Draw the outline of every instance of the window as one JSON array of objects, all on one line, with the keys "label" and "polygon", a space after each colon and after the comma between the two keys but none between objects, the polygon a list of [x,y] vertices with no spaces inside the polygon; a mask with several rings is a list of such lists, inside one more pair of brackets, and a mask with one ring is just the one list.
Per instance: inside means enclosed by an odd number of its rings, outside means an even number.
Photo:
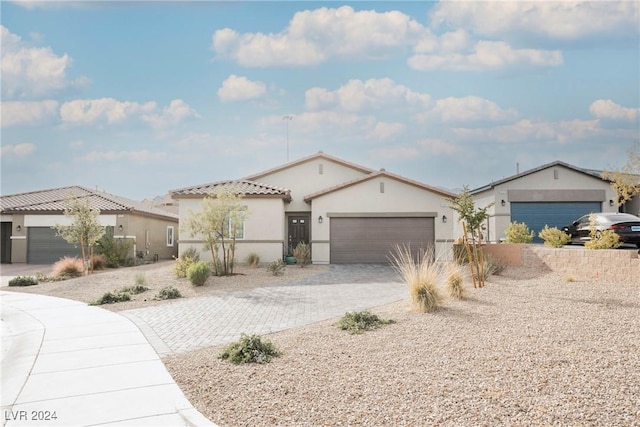
[{"label": "window", "polygon": [[168,226],[167,229],[167,238],[166,243],[167,241],[167,246],[170,247],[174,246],[174,227],[172,226]]},{"label": "window", "polygon": [[244,239],[244,222],[240,222],[236,223],[229,221],[228,231],[228,237],[231,238],[234,236],[234,227],[235,229],[235,238],[238,239]]}]

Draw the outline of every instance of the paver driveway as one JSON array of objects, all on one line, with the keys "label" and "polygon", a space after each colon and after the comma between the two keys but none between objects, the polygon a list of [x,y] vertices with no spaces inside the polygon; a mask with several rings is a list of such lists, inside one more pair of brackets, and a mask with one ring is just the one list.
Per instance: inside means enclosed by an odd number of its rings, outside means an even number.
[{"label": "paver driveway", "polygon": [[329,270],[325,273],[298,281],[288,282],[282,285],[259,288],[248,291],[232,292],[226,295],[195,298],[162,305],[119,312],[135,322],[160,355],[185,352],[205,347],[237,341],[242,333],[262,335],[341,316],[348,311],[362,310],[403,299],[407,296],[406,287],[391,267],[382,265],[330,265]]}]

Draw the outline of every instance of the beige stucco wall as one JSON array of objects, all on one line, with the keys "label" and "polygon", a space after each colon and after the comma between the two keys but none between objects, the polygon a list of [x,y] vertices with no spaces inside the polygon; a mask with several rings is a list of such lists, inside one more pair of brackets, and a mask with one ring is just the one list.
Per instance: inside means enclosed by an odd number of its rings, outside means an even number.
[{"label": "beige stucco wall", "polygon": [[[146,260],[153,260],[156,254],[159,259],[171,259],[178,254],[179,227],[177,221],[171,221],[149,216],[124,214],[118,218],[118,226],[114,230],[114,236],[123,236],[129,238],[135,235],[135,251],[142,251]],[[172,246],[167,246],[167,227],[174,227],[174,241]],[[118,230],[121,222],[123,225],[123,231]]]},{"label": "beige stucco wall", "polygon": [[[311,225],[311,238],[313,263],[328,263],[330,259],[330,252],[329,247],[331,214],[344,213],[370,215],[392,213],[416,214],[423,215],[428,213],[435,216],[435,228],[436,250],[439,254],[450,251],[453,235],[453,213],[444,200],[443,196],[404,182],[388,177],[381,177],[362,182],[358,184],[315,198],[312,202]],[[384,183],[384,194],[380,190],[380,183]],[[324,218],[322,223],[317,222],[320,215]],[[447,222],[443,223],[442,218],[444,214],[447,218]]]},{"label": "beige stucco wall", "polygon": [[[241,203],[247,207],[248,216],[245,222],[244,238],[236,241],[236,262],[244,262],[249,254],[254,253],[260,257],[261,262],[270,262],[282,258],[285,226],[284,203],[282,199],[276,198],[244,198]],[[211,254],[203,245],[201,235],[191,236],[182,224],[181,237],[179,243],[179,252],[182,253],[190,247],[194,247],[201,252],[201,259],[211,260]],[[191,212],[198,212],[201,208],[202,199],[180,199],[180,217],[183,221],[188,218]]]},{"label": "beige stucco wall", "polygon": [[[616,193],[606,181],[560,166],[554,166],[498,185],[492,189],[474,195],[476,206],[485,206],[492,201],[496,204],[489,211],[490,217],[487,223],[490,241],[495,242],[505,237],[504,231],[511,221],[511,207],[508,195],[510,190],[604,190],[605,196],[602,205],[602,212],[617,212],[617,206],[610,206],[608,200],[616,200]],[[505,200],[505,206],[501,205],[501,200]],[[554,171],[557,171],[557,180],[555,176]]]},{"label": "beige stucco wall", "polygon": [[284,206],[287,212],[301,212],[310,210],[310,206],[303,200],[305,196],[360,178],[368,174],[326,159],[319,158],[311,160],[277,172],[262,177],[257,181],[291,190],[292,202]]}]

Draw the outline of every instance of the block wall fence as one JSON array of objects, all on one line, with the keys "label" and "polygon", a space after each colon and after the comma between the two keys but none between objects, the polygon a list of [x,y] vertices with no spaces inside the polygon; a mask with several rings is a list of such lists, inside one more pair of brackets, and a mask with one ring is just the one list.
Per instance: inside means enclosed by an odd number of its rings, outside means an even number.
[{"label": "block wall fence", "polygon": [[640,258],[637,250],[591,250],[579,247],[553,248],[541,245],[527,244],[491,244],[484,246],[486,253],[495,256],[503,261],[506,265],[523,267],[555,272],[577,280],[595,280],[604,282],[636,284],[640,285]]}]

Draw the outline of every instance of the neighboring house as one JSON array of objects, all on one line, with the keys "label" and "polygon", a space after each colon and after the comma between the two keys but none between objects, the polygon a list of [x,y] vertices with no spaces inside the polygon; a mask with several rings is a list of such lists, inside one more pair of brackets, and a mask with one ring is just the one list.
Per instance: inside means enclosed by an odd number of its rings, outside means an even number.
[{"label": "neighboring house", "polygon": [[[582,169],[560,161],[555,161],[475,189],[471,191],[477,207],[483,207],[491,203],[495,205],[489,210],[490,216],[486,225],[486,236],[491,243],[504,239],[506,227],[512,222],[524,222],[535,234],[534,242],[542,242],[537,233],[546,225],[559,228],[572,222],[581,216],[593,212],[615,212],[619,210],[617,203],[617,195],[608,181],[602,179],[601,172]],[[636,200],[626,206],[631,208]]]},{"label": "neighboring house", "polygon": [[78,186],[71,186],[17,194],[0,196],[1,232],[1,253],[2,263],[14,263],[45,264],[54,262],[65,256],[80,256],[78,245],[70,244],[57,235],[54,225],[68,225],[72,222],[63,213],[66,198],[75,197],[89,200],[91,208],[100,210],[100,223],[104,226],[113,228],[114,237],[132,241],[133,245],[131,256],[143,257],[150,260],[159,259],[170,259],[177,254],[178,224],[178,215],[128,199],[107,193]]},{"label": "neighboring house", "polygon": [[[180,222],[184,221],[190,213],[199,209],[202,199],[214,190],[227,189],[243,195],[243,204],[247,207],[248,217],[238,238],[236,259],[243,260],[251,253],[257,254],[263,262],[270,262],[291,252],[299,242],[311,244],[312,262],[316,264],[339,263],[385,263],[394,245],[408,244],[415,253],[434,247],[439,252],[448,248],[453,241],[453,212],[444,201],[444,197],[456,197],[452,193],[381,170],[375,171],[320,152],[315,154],[239,180],[221,182],[179,189],[171,192],[173,198],[179,201]],[[181,254],[187,247],[195,247],[205,252],[201,239],[186,237],[184,231],[179,243]]]}]

